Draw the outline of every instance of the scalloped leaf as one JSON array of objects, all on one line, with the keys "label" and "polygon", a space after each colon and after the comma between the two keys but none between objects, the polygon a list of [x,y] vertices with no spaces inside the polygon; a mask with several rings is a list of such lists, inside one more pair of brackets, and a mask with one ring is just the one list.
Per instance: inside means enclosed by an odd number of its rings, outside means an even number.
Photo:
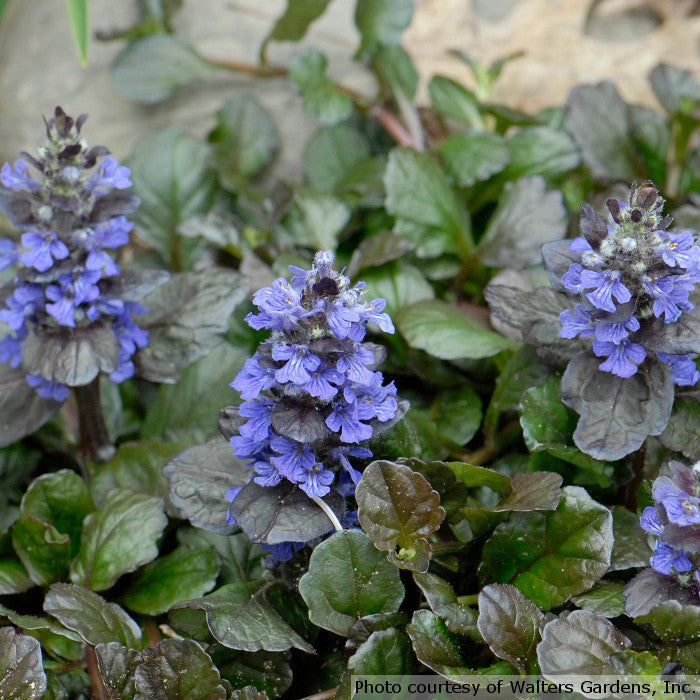
[{"label": "scalloped leaf", "polygon": [[230,444],[220,436],[214,436],[202,445],[195,445],[168,461],[163,470],[163,474],[169,483],[169,497],[173,504],[195,525],[219,534],[230,534],[235,531],[235,527],[227,523],[228,504],[226,494],[229,488],[247,485],[251,473],[245,461],[236,458]]},{"label": "scalloped leaf", "polygon": [[579,607],[600,616],[608,618],[615,618],[624,613],[624,604],[625,600],[623,595],[624,583],[617,581],[612,581],[600,580],[587,592],[572,598],[572,601]]},{"label": "scalloped leaf", "polygon": [[0,697],[16,700],[38,700],[43,697],[47,687],[47,678],[43,669],[40,643],[34,638],[28,635],[16,634],[14,629],[10,627],[1,627],[0,632]]},{"label": "scalloped leaf", "polygon": [[461,635],[469,635],[478,639],[477,622],[477,616],[470,608],[460,603],[451,585],[446,581],[435,574],[414,572],[412,577],[423,593],[432,611],[444,621],[449,631]]},{"label": "scalloped leaf", "polygon": [[599,370],[600,359],[587,352],[577,356],[570,363],[562,378],[561,387],[561,399],[565,404],[579,413],[580,417],[574,436],[574,442],[581,451],[599,460],[617,460],[638,449],[643,443],[647,436],[660,434],[668,423],[674,399],[674,387],[667,366],[655,356],[648,356],[637,372],[629,378],[623,378]]},{"label": "scalloped leaf", "polygon": [[136,670],[141,660],[141,654],[138,650],[126,648],[117,642],[99,643],[95,648],[100,675],[111,700],[133,700],[135,692],[134,683]]},{"label": "scalloped leaf", "polygon": [[416,610],[413,615],[411,622],[406,628],[418,661],[430,668],[437,673],[448,678],[461,675],[472,675],[473,671],[465,665],[460,652],[460,638],[448,630],[445,622],[432,612],[427,610]]},{"label": "scalloped leaf", "polygon": [[359,646],[357,650],[348,661],[348,669],[355,675],[410,675],[416,672],[416,665],[409,637],[404,633],[394,628],[373,632],[369,638]]},{"label": "scalloped leaf", "polygon": [[358,505],[358,515],[361,526],[379,550],[389,551],[388,559],[399,567],[422,572],[426,572],[431,556],[431,549],[427,537],[439,528],[445,516],[445,510],[440,505],[440,496],[423,476],[406,465],[385,461],[374,461],[365,469],[355,494]]},{"label": "scalloped leaf", "polygon": [[515,473],[511,481],[511,491],[504,496],[492,510],[497,512],[502,511],[511,511],[556,510],[560,502],[562,495],[561,485],[563,481],[561,475],[550,472]]},{"label": "scalloped leaf", "polygon": [[377,551],[368,537],[360,530],[343,530],[334,534],[315,548],[310,559],[308,572],[299,581],[299,590],[309,608],[309,617],[314,624],[343,636],[348,636],[351,628],[359,620],[367,615],[397,611],[404,597],[404,588],[400,580],[398,569],[387,561],[383,554]]},{"label": "scalloped leaf", "polygon": [[70,576],[73,583],[98,591],[110,588],[122,574],[133,571],[158,556],[157,542],[167,523],[167,518],[163,510],[163,499],[124,489],[119,489],[110,493],[102,508],[85,517],[79,553],[71,565]]},{"label": "scalloped leaf", "polygon": [[625,613],[631,617],[637,618],[647,614],[656,607],[669,600],[673,600],[682,605],[691,605],[697,602],[697,595],[689,588],[680,585],[673,577],[664,575],[651,568],[647,568],[634,577],[625,587],[623,591],[625,598]]},{"label": "scalloped leaf", "polygon": [[142,632],[137,623],[118,605],[107,601],[99,595],[83,587],[64,583],[53,583],[44,600],[44,611],[58,619],[67,629],[77,632],[88,644],[94,646],[101,643],[108,643],[116,640],[128,648],[142,648]]},{"label": "scalloped leaf", "polygon": [[563,489],[563,496],[556,511],[516,513],[496,528],[484,547],[479,573],[481,581],[511,583],[542,609],[547,610],[565,602],[573,596],[587,590],[604,575],[609,565],[613,541],[612,528],[612,517],[608,509],[594,501],[583,488],[570,486]]},{"label": "scalloped leaf", "polygon": [[314,653],[313,649],[303,638],[299,636],[266,599],[264,586],[261,582],[251,583],[229,584],[208,595],[192,600],[179,602],[173,606],[171,610],[188,609],[205,611],[207,623],[211,632],[220,643],[228,648],[254,652],[259,650],[274,651],[284,651],[294,647],[308,653]]},{"label": "scalloped leaf", "polygon": [[495,655],[510,662],[523,671],[528,672],[536,669],[536,646],[540,638],[540,627],[544,620],[544,616],[537,606],[524,596],[518,589],[506,584],[491,584],[483,588],[478,597],[479,611],[478,630]]},{"label": "scalloped leaf", "polygon": [[613,528],[614,540],[609,571],[615,571],[648,566],[651,553],[648,545],[646,533],[642,530],[638,515],[621,506],[615,506],[611,509],[613,516]]}]

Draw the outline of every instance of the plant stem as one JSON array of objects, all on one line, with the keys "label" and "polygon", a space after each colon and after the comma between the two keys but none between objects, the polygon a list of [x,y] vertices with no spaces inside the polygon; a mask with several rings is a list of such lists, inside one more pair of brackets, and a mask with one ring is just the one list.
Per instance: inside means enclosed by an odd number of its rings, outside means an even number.
[{"label": "plant stem", "polygon": [[478,594],[472,594],[470,595],[459,596],[457,599],[460,604],[464,606],[470,606],[478,604]]},{"label": "plant stem", "polygon": [[634,513],[637,509],[636,493],[637,489],[644,479],[645,461],[645,447],[644,445],[632,454],[630,460],[630,464],[633,474],[632,479],[621,486],[619,495],[623,505]]},{"label": "plant stem", "polygon": [[95,700],[108,700],[108,695],[101,676],[95,651],[92,647],[86,644],[85,647],[85,657],[92,690],[92,698]]},{"label": "plant stem", "polygon": [[104,421],[100,401],[98,376],[89,384],[82,386],[74,387],[74,391],[78,408],[80,436],[80,450],[83,461],[92,460],[101,463],[108,461],[114,454],[116,450],[110,439]]},{"label": "plant stem", "polygon": [[494,442],[485,445],[470,453],[456,455],[460,461],[471,465],[478,466],[491,459],[514,440],[520,433],[520,424],[519,420],[514,420],[503,428],[498,434]]},{"label": "plant stem", "polygon": [[327,516],[333,525],[336,531],[342,531],[343,527],[335,514],[329,506],[318,496],[314,496],[312,499],[324,512]]}]

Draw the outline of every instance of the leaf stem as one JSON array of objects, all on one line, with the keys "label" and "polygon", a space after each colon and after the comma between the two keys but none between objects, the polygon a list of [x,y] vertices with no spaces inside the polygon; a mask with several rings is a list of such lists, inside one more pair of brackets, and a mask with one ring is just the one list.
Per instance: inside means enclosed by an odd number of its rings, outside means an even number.
[{"label": "leaf stem", "polygon": [[328,504],[323,501],[319,496],[315,496],[311,498],[324,512],[327,516],[333,525],[336,531],[342,531],[343,527],[335,514]]},{"label": "leaf stem", "polygon": [[473,594],[469,595],[458,596],[457,600],[461,605],[466,606],[472,606],[478,604],[478,594]]},{"label": "leaf stem", "polygon": [[88,385],[73,387],[78,409],[80,440],[80,451],[83,460],[91,460],[101,463],[108,461],[114,454],[116,450],[110,439],[104,421],[100,401],[98,376]]},{"label": "leaf stem", "polygon": [[498,434],[493,442],[484,445],[471,453],[454,455],[461,461],[471,465],[478,466],[490,460],[503,449],[511,443],[520,433],[521,428],[519,418],[507,424]]},{"label": "leaf stem", "polygon": [[99,669],[97,657],[94,648],[86,644],[85,647],[85,658],[87,666],[88,676],[89,676],[92,690],[92,698],[95,700],[108,700],[108,695],[101,676]]}]

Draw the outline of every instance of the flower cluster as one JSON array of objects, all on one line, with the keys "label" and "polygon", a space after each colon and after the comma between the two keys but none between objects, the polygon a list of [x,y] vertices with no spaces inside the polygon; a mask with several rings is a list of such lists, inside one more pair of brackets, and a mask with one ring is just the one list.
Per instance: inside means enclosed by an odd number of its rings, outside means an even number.
[{"label": "flower cluster", "polygon": [[[629,203],[608,199],[609,222],[587,205],[583,207],[581,226],[583,236],[573,240],[568,246],[573,261],[560,279],[560,290],[579,301],[573,310],[564,310],[560,316],[562,338],[591,338],[594,355],[606,359],[598,366],[601,370],[626,378],[634,375],[650,350],[644,345],[645,329],[651,323],[675,324],[684,312],[695,308],[688,296],[700,279],[700,251],[690,231],[675,233],[666,231],[672,220],[661,215],[664,202],[652,184],[647,182],[632,188]],[[668,365],[675,384],[685,386],[695,385],[700,375],[690,354],[672,355],[658,352],[658,357]]]},{"label": "flower cluster", "polygon": [[[131,186],[129,169],[120,165],[103,147],[89,147],[79,134],[87,115],[74,120],[57,107],[54,115],[46,124],[47,139],[35,158],[26,153],[13,165],[6,163],[0,172],[0,208],[22,232],[20,245],[9,239],[0,239],[0,271],[17,265],[16,279],[0,291],[5,306],[0,311],[0,318],[12,331],[0,341],[0,361],[19,368],[31,337],[52,335],[64,346],[80,333],[86,335],[89,328],[110,329],[113,336],[105,346],[101,366],[114,382],[120,382],[134,373],[132,357],[136,350],[146,346],[149,334],[134,323],[133,316],[146,310],[135,301],[121,299],[108,279],[118,277],[120,270],[108,251],[126,245],[133,225],[124,216],[136,208],[139,199],[122,191]],[[27,382],[43,397],[63,401],[70,394],[68,372],[34,371],[28,368]],[[86,383],[85,376],[74,384]]]},{"label": "flower cluster", "polygon": [[653,495],[655,506],[646,507],[640,519],[641,527],[656,538],[653,555],[650,561],[652,568],[659,573],[673,577],[683,586],[694,586],[700,595],[700,462],[691,469],[678,462],[672,462],[670,466],[671,476],[661,475],[653,483]]},{"label": "flower cluster", "polygon": [[[384,310],[385,299],[361,302],[364,283],[353,285],[347,277],[333,269],[334,255],[326,250],[316,254],[311,271],[290,267],[293,276],[290,282],[280,277],[271,286],[257,291],[253,300],[259,311],[246,319],[251,328],[271,330],[271,336],[245,364],[232,383],[244,400],[238,411],[247,420],[230,440],[238,458],[250,458],[255,482],[263,486],[274,486],[285,480],[297,485],[311,498],[329,494],[337,470],[349,475],[350,487],[358,482],[361,475],[350,463],[349,457],[370,458],[372,451],[359,444],[371,438],[379,424],[387,425],[397,414],[398,406],[394,383],[384,384],[382,373],[373,369],[384,359],[384,347],[363,341],[367,322],[376,323],[382,331],[394,332],[393,324]],[[232,502],[240,489],[231,489],[228,498]]]}]

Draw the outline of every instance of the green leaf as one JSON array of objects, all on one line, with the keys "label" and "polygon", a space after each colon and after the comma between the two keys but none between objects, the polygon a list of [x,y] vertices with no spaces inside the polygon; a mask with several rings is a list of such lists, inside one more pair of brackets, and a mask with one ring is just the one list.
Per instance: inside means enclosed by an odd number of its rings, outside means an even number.
[{"label": "green leaf", "polygon": [[25,592],[35,585],[29,576],[24,566],[18,561],[14,559],[0,559],[0,595],[7,595]]},{"label": "green leaf", "polygon": [[378,549],[389,552],[388,559],[399,567],[421,572],[426,572],[431,556],[431,548],[427,537],[440,527],[446,512],[440,505],[440,497],[421,474],[404,465],[386,461],[374,461],[364,471],[356,492],[360,525]]},{"label": "green leaf", "polygon": [[400,45],[379,47],[372,57],[372,64],[379,78],[395,96],[398,101],[405,100],[413,100],[418,84],[419,76],[410,54]]},{"label": "green leaf", "polygon": [[562,478],[559,474],[548,472],[516,473],[511,482],[511,491],[503,497],[493,509],[495,511],[522,511],[545,510],[555,510],[560,502],[562,494],[561,488]]},{"label": "green leaf", "polygon": [[548,610],[587,590],[603,576],[609,566],[613,540],[612,533],[612,517],[608,509],[592,500],[583,488],[570,486],[563,489],[563,496],[556,511],[543,513],[535,512],[516,513],[497,527],[485,545],[479,572],[481,581],[511,583],[542,609]]},{"label": "green leaf", "polygon": [[67,578],[71,558],[71,544],[69,535],[58,532],[54,526],[46,523],[30,513],[21,514],[10,530],[14,550],[32,580],[39,585],[45,585],[51,582]]},{"label": "green leaf", "polygon": [[477,253],[481,261],[488,266],[497,267],[522,268],[541,261],[541,249],[545,243],[560,239],[567,233],[567,214],[561,193],[556,190],[547,191],[544,180],[540,177],[530,177],[507,183],[495,211],[490,220],[487,228],[477,247]]},{"label": "green leaf", "polygon": [[19,614],[1,605],[0,606],[0,617],[5,617],[15,626],[24,630],[32,632],[36,638],[42,641],[42,636],[45,641],[49,635],[56,637],[61,637],[68,642],[82,642],[83,638],[75,632],[68,629],[60,623],[48,617],[42,616],[40,617],[36,616]]},{"label": "green leaf", "polygon": [[108,643],[116,640],[128,648],[142,648],[142,633],[137,623],[117,604],[108,602],[97,594],[80,586],[62,583],[54,583],[47,594],[43,605],[45,612],[56,618],[67,628],[76,632],[89,644],[93,646],[102,643]]},{"label": "green leaf", "polygon": [[486,131],[462,131],[451,135],[435,147],[435,151],[439,153],[446,171],[460,187],[470,187],[477,182],[486,180],[493,175],[502,171],[510,161],[510,154],[507,143],[503,137],[498,134]]},{"label": "green leaf", "polygon": [[8,363],[0,363],[0,448],[11,444],[32,433],[44,424],[60,407],[60,403],[54,400],[41,398],[32,387],[25,381],[27,372],[20,367],[15,369],[11,368]]},{"label": "green leaf", "polygon": [[152,104],[164,100],[180,87],[218,75],[223,75],[222,70],[214,66],[201,57],[192,47],[170,34],[161,33],[138,39],[128,44],[117,57],[112,67],[110,75],[114,88],[129,100],[142,104]]},{"label": "green leaf", "polygon": [[457,307],[440,300],[425,300],[410,305],[401,309],[395,318],[398,328],[410,347],[421,349],[435,357],[448,360],[463,359],[478,359],[492,356],[504,350],[518,347],[515,343],[490,329],[488,322],[480,315]]},{"label": "green leaf", "polygon": [[369,638],[362,644],[358,648],[348,661],[348,669],[352,671],[353,675],[410,675],[416,672],[416,665],[412,652],[411,643],[406,634],[394,628],[386,630],[380,630],[373,632]]},{"label": "green leaf", "polygon": [[433,76],[428,85],[428,90],[432,104],[435,110],[443,116],[458,122],[480,129],[484,129],[484,121],[481,115],[478,101],[474,94],[458,83],[444,76]]},{"label": "green leaf", "polygon": [[158,698],[176,700],[225,700],[228,696],[218,671],[208,654],[194,640],[173,638],[161,640],[155,647],[149,646],[141,653],[142,659],[135,672],[134,685],[136,691],[135,700],[146,700],[152,698]]},{"label": "green leaf", "polygon": [[676,578],[662,574],[652,568],[648,567],[635,576],[626,586],[623,592],[625,599],[625,612],[629,617],[636,618],[646,615],[656,607],[662,601],[672,600],[682,605],[689,605],[693,606],[697,604],[697,594],[693,588],[682,585]]},{"label": "green leaf", "polygon": [[700,404],[696,399],[678,397],[674,403],[668,424],[659,437],[659,441],[666,447],[673,450],[682,452],[685,456],[694,461],[700,460]]},{"label": "green leaf", "polygon": [[594,177],[606,179],[619,179],[631,181],[644,175],[638,154],[638,149],[632,134],[629,115],[629,107],[619,95],[613,83],[605,81],[596,85],[586,85],[575,87],[569,96],[569,109],[566,119],[566,126],[579,145],[583,162],[591,171]]},{"label": "green leaf", "polygon": [[584,610],[575,610],[565,618],[551,621],[543,628],[542,641],[538,644],[537,654],[542,675],[584,674],[588,676],[611,675],[618,672],[611,663],[611,657],[630,647],[630,640],[621,633],[606,619]]},{"label": "green leaf", "polygon": [[[212,653],[212,657],[220,671],[222,677],[229,681],[234,688],[256,687],[260,694],[265,693],[265,697],[276,698],[281,696],[288,690],[292,683],[292,672],[288,662],[286,653],[280,653],[260,651],[254,653],[248,652],[233,651],[219,646]],[[250,700],[266,700],[259,695],[252,695]]]},{"label": "green leaf", "polygon": [[380,232],[364,238],[354,250],[346,274],[353,277],[363,270],[379,266],[402,257],[411,251],[411,245],[405,238],[392,231],[380,231]]},{"label": "green leaf", "polygon": [[296,243],[317,249],[326,250],[335,249],[341,234],[350,217],[350,211],[341,200],[333,196],[317,192],[307,187],[300,185],[295,188],[294,199],[294,204],[285,218],[284,223],[290,231]]},{"label": "green leaf", "polygon": [[136,142],[132,156],[128,160],[135,191],[141,200],[141,205],[133,216],[137,229],[137,235],[158,251],[171,269],[181,269],[186,258],[187,251],[192,249],[194,242],[179,240],[175,232],[178,225],[199,214],[205,214],[210,211],[219,192],[216,173],[212,160],[211,147],[180,130],[166,129],[154,134],[142,137]]},{"label": "green leaf", "polygon": [[615,571],[633,568],[640,568],[648,565],[651,554],[647,541],[647,534],[642,530],[638,515],[621,506],[612,507],[614,540],[609,571]]},{"label": "green leaf", "polygon": [[284,14],[278,20],[264,41],[261,51],[261,55],[264,63],[264,55],[267,44],[270,40],[283,41],[298,41],[303,38],[312,22],[323,14],[331,0],[287,0],[287,7]]},{"label": "green leaf", "polygon": [[362,281],[366,283],[364,298],[370,300],[379,297],[385,299],[387,303],[385,311],[392,317],[396,315],[401,308],[415,302],[434,298],[435,292],[422,273],[417,267],[402,261],[396,261],[379,268],[375,268],[365,271],[362,276]]},{"label": "green leaf", "polygon": [[95,648],[100,674],[110,698],[118,698],[126,700],[133,700],[135,692],[134,683],[136,670],[141,661],[141,653],[134,649],[129,649],[116,642],[99,643]]},{"label": "green leaf", "polygon": [[353,107],[351,98],[339,90],[330,78],[326,75],[327,59],[319,50],[311,48],[307,50],[304,54],[291,60],[289,64],[289,77],[300,91],[306,110],[312,114],[318,116],[321,121],[327,124],[334,124],[343,120],[351,114]]},{"label": "green leaf", "polygon": [[204,597],[175,604],[173,610],[186,608],[205,611],[208,625],[213,635],[220,643],[228,648],[254,652],[259,650],[274,651],[284,651],[293,647],[312,654],[314,649],[289,626],[265,598],[265,590],[259,582],[248,584],[229,584]]},{"label": "green leaf", "polygon": [[204,444],[191,447],[169,461],[163,469],[163,474],[169,482],[169,498],[195,526],[221,534],[230,534],[236,529],[227,522],[226,494],[229,488],[245,485],[250,477],[250,471],[245,460],[238,459],[229,443],[220,436],[214,436]]},{"label": "green leaf", "polygon": [[569,443],[576,421],[576,417],[562,402],[559,395],[560,391],[560,379],[556,377],[551,377],[542,384],[527,390],[523,395],[520,407],[521,415],[520,421],[523,429],[523,436],[529,451],[540,451],[550,448],[561,448]]},{"label": "green leaf", "polygon": [[564,403],[578,412],[580,417],[574,436],[574,441],[581,451],[599,460],[616,460],[638,449],[643,443],[647,436],[660,434],[667,425],[673,403],[674,393],[673,384],[667,367],[654,355],[649,355],[633,377],[623,378],[598,370],[600,360],[590,352],[579,355],[572,360],[562,378],[561,387],[561,398]]},{"label": "green leaf", "polygon": [[248,351],[236,348],[224,342],[183,371],[180,381],[174,385],[161,385],[154,400],[149,406],[144,419],[141,435],[145,440],[174,439],[181,441],[202,442],[216,432],[217,419],[222,406],[230,402],[233,394],[229,385],[243,365]]},{"label": "green leaf", "polygon": [[370,56],[380,48],[386,46],[394,46],[400,44],[402,33],[410,24],[413,13],[413,0],[358,0],[355,9],[355,24],[361,35],[361,44],[356,53],[356,58],[360,58]]},{"label": "green leaf", "polygon": [[438,406],[430,409],[436,426],[443,435],[454,443],[461,445],[468,443],[474,436],[481,425],[482,413],[481,398],[471,386],[465,385],[447,390],[440,395],[436,401]]},{"label": "green leaf", "polygon": [[405,414],[403,418],[390,428],[371,440],[371,448],[375,455],[391,459],[398,459],[413,455],[417,458],[426,461],[444,458],[448,453],[448,448],[444,446],[442,436],[431,422],[412,409]]},{"label": "green leaf", "polygon": [[118,489],[110,493],[102,508],[85,518],[79,554],[71,565],[70,577],[73,583],[98,591],[110,588],[122,574],[132,571],[155,558],[159,552],[156,543],[167,523],[167,518],[163,510],[163,499],[124,489]]},{"label": "green leaf", "polygon": [[469,494],[467,487],[456,479],[455,474],[446,463],[440,461],[424,462],[415,458],[402,458],[397,461],[424,475],[432,487],[440,496],[441,506],[445,509],[447,522],[456,522],[462,520],[462,515],[461,511],[468,498]]},{"label": "green leaf", "polygon": [[435,160],[428,155],[402,146],[391,151],[384,177],[386,193],[385,205],[388,212],[394,216],[421,225],[439,230],[449,235],[453,249],[462,257],[468,256],[474,246],[466,212],[451,189],[445,173]]},{"label": "green leaf", "polygon": [[695,600],[689,604],[682,604],[675,600],[669,600],[655,607],[645,615],[635,618],[636,623],[650,623],[656,634],[664,641],[667,646],[665,655],[668,661],[677,661],[683,664],[687,672],[697,673],[700,669],[700,609]]},{"label": "green leaf", "polygon": [[125,489],[153,496],[167,497],[168,488],[167,481],[162,473],[163,466],[168,460],[186,447],[181,443],[167,443],[145,440],[121,444],[113,458],[108,462],[96,468],[90,484],[91,493],[97,505],[101,507],[107,499],[110,492],[116,489]]},{"label": "green leaf", "polygon": [[66,4],[68,12],[71,28],[78,53],[83,68],[87,67],[88,43],[89,38],[88,19],[88,4],[87,0],[66,0]]},{"label": "green leaf", "polygon": [[315,132],[306,144],[303,159],[303,166],[305,175],[311,187],[321,193],[330,194],[334,193],[337,186],[354,166],[366,159],[369,155],[369,146],[366,136],[360,131],[348,124],[343,123],[322,127]]},{"label": "green leaf", "polygon": [[42,662],[41,648],[39,642],[31,636],[16,634],[14,629],[10,627],[1,627],[0,632],[0,697],[16,700],[38,700],[42,698],[47,686],[47,679],[43,669]]},{"label": "green leaf", "polygon": [[479,608],[478,630],[495,655],[511,663],[526,673],[535,668],[536,646],[540,637],[540,627],[544,620],[544,614],[516,588],[505,584],[494,584],[486,586],[479,594],[478,599]]},{"label": "green leaf", "polygon": [[[210,352],[222,339],[223,334],[228,330],[230,317],[237,305],[241,303],[247,294],[246,284],[239,273],[224,268],[210,267],[204,272],[187,272],[174,275],[144,300],[150,310],[139,318],[139,326],[149,331],[149,345],[136,355],[137,372],[143,377],[152,381],[173,383],[179,380],[181,370]],[[226,345],[231,363],[238,361],[240,356],[230,346]]]},{"label": "green leaf", "polygon": [[69,535],[76,552],[82,528],[83,518],[95,508],[84,480],[71,470],[64,469],[57,472],[42,475],[31,483],[22,499],[21,507],[22,513],[30,514],[45,523],[53,525],[58,532]]},{"label": "green leaf", "polygon": [[508,146],[510,153],[510,161],[502,177],[512,180],[524,176],[541,176],[549,184],[566,173],[578,167],[580,163],[580,156],[576,145],[567,133],[543,126],[522,127],[508,140]]},{"label": "green leaf", "polygon": [[460,640],[458,636],[449,631],[445,623],[440,618],[430,611],[424,610],[416,610],[413,615],[411,623],[407,626],[406,631],[411,639],[414,652],[419,661],[437,673],[449,678],[458,675],[471,675],[472,671],[465,665],[460,652]]},{"label": "green leaf", "polygon": [[695,78],[692,72],[668,64],[660,63],[653,68],[650,74],[650,80],[651,86],[658,100],[671,115],[692,113],[700,97],[700,85]]},{"label": "green leaf", "polygon": [[244,181],[260,172],[270,161],[280,146],[280,137],[272,117],[253,95],[241,94],[227,101],[217,113],[217,125],[209,134],[209,142],[213,144],[213,149],[220,180],[227,189],[234,190]]},{"label": "green leaf", "polygon": [[316,547],[311,556],[308,572],[299,581],[299,591],[309,607],[309,617],[314,624],[343,636],[348,636],[350,628],[361,618],[371,614],[397,611],[404,596],[404,589],[399,577],[399,570],[387,561],[383,554],[376,550],[369,538],[360,530],[345,530],[335,533]]},{"label": "green leaf", "polygon": [[123,595],[123,602],[128,608],[136,612],[154,616],[166,612],[172,605],[186,599],[200,597],[214,588],[221,566],[221,559],[213,549],[196,549],[181,546],[169,554],[158,558],[143,568],[134,582]]},{"label": "green leaf", "polygon": [[472,465],[460,462],[448,462],[447,464],[454,473],[457,478],[468,487],[473,488],[475,487],[486,486],[499,493],[506,493],[510,491],[512,487],[511,479],[505,475],[488,468]]},{"label": "green leaf", "polygon": [[623,590],[625,585],[624,582],[600,580],[587,592],[572,598],[572,602],[579,607],[597,615],[608,618],[614,618],[624,614],[624,601]]},{"label": "green leaf", "polygon": [[414,572],[412,577],[423,593],[432,611],[445,622],[447,629],[454,634],[474,636],[479,636],[476,628],[477,618],[475,613],[468,607],[460,603],[451,585],[445,580],[434,574]]}]

